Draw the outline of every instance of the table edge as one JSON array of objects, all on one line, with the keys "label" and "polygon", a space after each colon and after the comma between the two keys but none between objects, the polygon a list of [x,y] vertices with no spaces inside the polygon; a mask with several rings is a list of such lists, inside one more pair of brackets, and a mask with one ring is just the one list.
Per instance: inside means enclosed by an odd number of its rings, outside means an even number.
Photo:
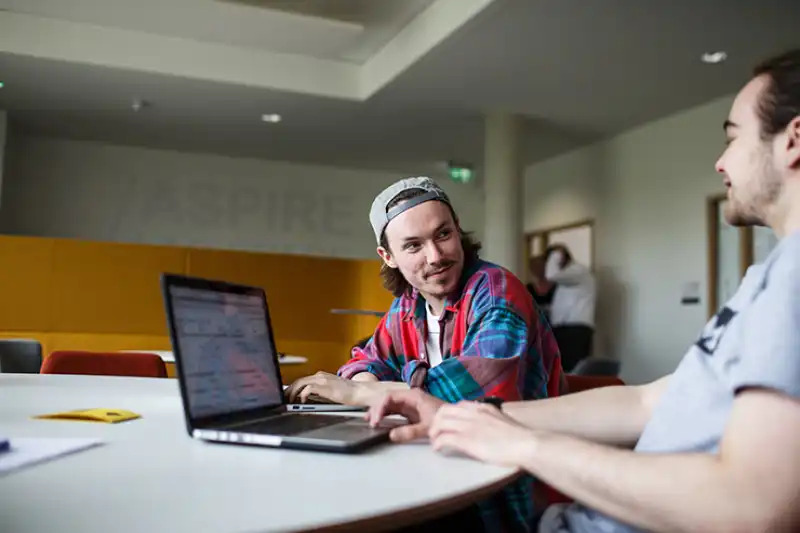
[{"label": "table edge", "polygon": [[419,524],[427,520],[440,517],[464,508],[483,499],[497,492],[507,485],[524,475],[524,470],[518,469],[498,480],[478,489],[421,505],[381,514],[366,517],[350,521],[333,524],[315,526],[309,529],[301,529],[296,531],[310,531],[328,533],[348,531],[386,531]]}]

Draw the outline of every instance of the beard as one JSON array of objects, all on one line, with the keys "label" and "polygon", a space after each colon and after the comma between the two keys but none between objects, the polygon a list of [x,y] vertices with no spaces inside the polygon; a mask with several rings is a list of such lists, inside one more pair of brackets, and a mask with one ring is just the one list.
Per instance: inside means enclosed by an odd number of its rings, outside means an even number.
[{"label": "beard", "polygon": [[[458,280],[464,267],[459,266],[459,261],[447,259],[439,262],[423,275],[424,291],[431,296],[438,298],[443,298],[450,295],[458,286]],[[430,279],[433,274],[447,268],[444,278]]]},{"label": "beard", "polygon": [[743,184],[741,189],[731,186],[729,197],[724,210],[724,215],[728,224],[738,227],[749,226],[767,226],[767,214],[772,206],[776,204],[783,190],[783,182],[780,175],[774,165],[772,157],[765,146],[759,150],[758,159],[755,165],[756,169],[750,184]]}]

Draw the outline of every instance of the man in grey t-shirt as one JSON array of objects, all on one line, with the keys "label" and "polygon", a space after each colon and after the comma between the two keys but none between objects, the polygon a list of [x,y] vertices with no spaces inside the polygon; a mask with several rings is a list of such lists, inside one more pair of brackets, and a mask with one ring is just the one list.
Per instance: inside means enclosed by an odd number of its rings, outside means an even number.
[{"label": "man in grey t-shirt", "polygon": [[[764,263],[750,268],[737,292],[707,325],[697,341],[687,352],[655,406],[635,448],[636,452],[656,454],[677,454],[698,452],[719,455],[721,443],[735,407],[737,396],[743,391],[761,389],[794,399],[795,410],[800,409],[800,282],[800,231],[783,239]],[[585,507],[575,505],[549,510],[541,526],[541,531],[602,531],[625,532],[638,530]],[[691,497],[704,505],[708,501],[702,487],[708,480],[687,479],[676,472],[674,476],[669,472],[664,489],[668,491],[686,491],[683,497]],[[754,451],[751,460],[760,462],[762,457],[772,453],[773,442],[764,442],[763,436],[744,436],[768,446]],[[736,497],[735,487],[727,487],[736,505],[746,505]],[[729,531],[722,522],[718,528],[701,528],[706,530]],[[791,460],[784,465],[800,467],[800,462]],[[769,401],[755,404],[769,410]],[[663,529],[671,531],[673,524],[664,522]],[[800,422],[800,413],[795,413],[795,424]],[[796,428],[794,438],[800,438],[800,428]],[[800,442],[793,448],[800,454]],[[753,479],[753,491],[759,480]]]},{"label": "man in grey t-shirt", "polygon": [[412,424],[393,430],[392,440],[403,441],[429,435],[435,449],[457,450],[487,462],[524,469],[580,502],[547,508],[538,525],[539,532],[718,531],[800,531],[800,48],[766,62],[755,70],[754,78],[738,93],[724,126],[728,145],[716,165],[728,190],[727,221],[734,225],[768,225],[781,240],[766,262],[750,268],[736,293],[709,322],[673,374],[648,385],[603,388],[546,400],[505,403],[499,407],[470,401],[449,407],[417,390],[394,393],[372,407],[368,416],[374,423],[392,411],[408,416]]}]

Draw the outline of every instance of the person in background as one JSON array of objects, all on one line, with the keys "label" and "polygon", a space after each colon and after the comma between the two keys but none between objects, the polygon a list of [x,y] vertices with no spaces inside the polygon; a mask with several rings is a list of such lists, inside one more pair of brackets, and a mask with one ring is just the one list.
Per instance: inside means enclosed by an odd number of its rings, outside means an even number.
[{"label": "person in background", "polygon": [[531,277],[531,282],[525,285],[536,303],[549,319],[550,317],[550,308],[555,291],[556,285],[548,281],[545,277],[545,255],[531,257],[529,264],[529,269]]},{"label": "person in background", "polygon": [[[351,360],[336,375],[321,373],[295,381],[287,390],[289,401],[305,401],[311,393],[339,403],[372,404],[392,389],[420,388],[447,402],[489,398],[493,401],[542,399],[562,393],[564,382],[557,344],[546,319],[531,298],[522,281],[503,267],[479,259],[480,244],[463,231],[447,194],[429,177],[406,178],[388,187],[375,198],[370,211],[370,219],[382,265],[381,274],[385,288],[396,297],[365,347],[353,347]],[[535,512],[532,499],[533,479],[524,476],[494,497],[479,504],[479,519],[468,518],[458,521],[469,529],[524,531]]]},{"label": "person in background", "polygon": [[800,532],[800,296],[800,52],[800,48],[764,62],[736,97],[724,125],[726,146],[716,165],[727,191],[726,221],[735,226],[769,226],[781,240],[764,261],[750,267],[735,294],[707,324],[673,373],[646,385],[606,387],[540,401],[504,403],[498,407],[469,402],[449,406],[420,391],[394,392],[372,407],[368,417],[373,424],[393,411],[407,416],[412,424],[393,429],[391,439],[399,442],[429,435],[435,449],[463,453],[486,462],[524,469],[578,502],[548,507],[538,525],[539,533],[724,532]]},{"label": "person in background", "polygon": [[571,372],[579,361],[591,355],[595,321],[596,285],[593,274],[588,267],[575,261],[567,247],[562,244],[553,244],[546,249],[545,256],[544,278],[556,286],[551,305],[549,318],[562,358],[562,364],[565,372]]}]

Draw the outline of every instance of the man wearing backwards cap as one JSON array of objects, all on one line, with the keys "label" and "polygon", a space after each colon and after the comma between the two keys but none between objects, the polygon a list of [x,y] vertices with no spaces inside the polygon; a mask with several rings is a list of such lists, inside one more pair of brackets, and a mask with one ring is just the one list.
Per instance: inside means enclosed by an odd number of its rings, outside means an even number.
[{"label": "man wearing backwards cap", "polygon": [[[424,177],[402,179],[375,197],[370,212],[370,220],[383,264],[381,274],[384,285],[396,297],[365,348],[353,348],[352,359],[339,370],[339,376],[322,373],[298,380],[286,391],[290,401],[305,401],[311,393],[343,403],[368,404],[376,402],[392,388],[420,388],[447,402],[487,398],[492,401],[536,399],[560,394],[563,382],[558,348],[547,322],[522,282],[506,269],[479,259],[480,245],[463,232],[447,195],[432,179]],[[503,490],[502,495],[480,505],[484,527],[493,530],[524,530],[532,516],[531,478],[525,478]]]}]

